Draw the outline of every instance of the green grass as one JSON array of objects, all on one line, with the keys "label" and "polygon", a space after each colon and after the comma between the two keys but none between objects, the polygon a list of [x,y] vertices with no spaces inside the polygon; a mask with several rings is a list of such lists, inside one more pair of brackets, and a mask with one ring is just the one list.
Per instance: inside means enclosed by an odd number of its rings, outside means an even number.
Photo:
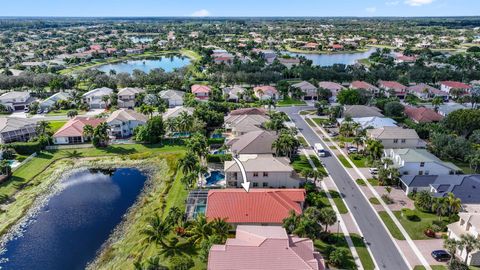
[{"label": "green grass", "polygon": [[376,178],[369,178],[368,181],[372,186],[380,186],[380,183],[378,179]]},{"label": "green grass", "polygon": [[345,203],[341,194],[336,191],[330,190],[329,191],[329,192],[338,209],[341,214],[346,214],[348,213],[348,209],[345,204]]},{"label": "green grass", "polygon": [[309,156],[313,163],[317,169],[318,171],[322,171],[326,175],[328,174],[326,170],[322,164],[321,163],[319,159],[316,155],[311,155]]},{"label": "green grass", "polygon": [[[431,265],[429,266],[433,269],[431,270],[447,270],[448,268],[447,266],[441,265]],[[418,265],[414,267],[414,270],[425,270],[426,268],[422,265]],[[469,267],[469,269],[473,270],[475,268]]]},{"label": "green grass", "polygon": [[297,138],[302,146],[304,147],[308,147],[309,146],[307,142],[303,136],[297,136]]},{"label": "green grass", "polygon": [[329,123],[330,122],[329,119],[321,118],[312,118],[313,121],[317,124],[321,126],[325,123]]},{"label": "green grass", "polygon": [[[328,256],[329,252],[335,248],[345,248],[348,252],[348,256],[346,261],[341,269],[357,269],[353,256],[351,253],[345,238],[343,234],[333,233],[335,234],[331,234],[328,240],[324,240],[318,239],[314,240],[314,244],[315,248],[319,251],[328,263]],[[339,269],[331,265],[327,265],[329,269]]]},{"label": "green grass", "polygon": [[316,110],[303,110],[305,111],[301,111],[300,114],[301,115],[311,115],[316,114]]},{"label": "green grass", "polygon": [[388,214],[388,213],[384,211],[377,212],[380,216],[382,220],[394,238],[400,240],[405,240],[404,236],[403,235],[399,229],[395,224],[394,222]]},{"label": "green grass", "polygon": [[352,166],[344,156],[340,154],[341,155],[337,155],[337,156],[344,167],[349,168],[353,168]]},{"label": "green grass", "polygon": [[361,186],[366,186],[366,184],[364,180],[362,179],[356,179],[356,183]]},{"label": "green grass", "polygon": [[306,156],[304,155],[299,155],[293,159],[292,164],[291,164],[295,171],[295,172],[300,173],[304,170],[307,169],[313,169],[310,164]]},{"label": "green grass", "polygon": [[166,203],[165,210],[163,214],[163,218],[165,218],[169,210],[174,206],[178,207],[179,209],[184,210],[186,206],[185,203],[185,199],[186,199],[188,195],[188,191],[185,187],[185,185],[180,181],[183,176],[182,172],[179,170],[176,175],[173,183],[171,188],[168,193],[166,199]]},{"label": "green grass", "polygon": [[67,121],[50,121],[50,128],[51,126],[50,130],[54,133],[60,129]]},{"label": "green grass", "polygon": [[350,234],[350,236],[357,252],[363,267],[366,270],[371,270],[375,269],[375,265],[373,260],[369,253],[364,241],[362,239],[359,235],[355,234]]},{"label": "green grass", "polygon": [[316,127],[315,123],[310,119],[309,118],[305,118],[305,121],[312,127]]},{"label": "green grass", "polygon": [[[50,116],[58,116],[67,115],[67,113],[71,110],[55,110],[48,112],[47,115]],[[81,115],[86,114],[86,111],[78,111],[77,109],[78,115]]]},{"label": "green grass", "polygon": [[[437,221],[440,219],[435,214],[427,213],[422,212],[417,209],[413,210],[415,214],[421,220],[417,221],[411,221],[406,218],[402,216],[402,211],[394,211],[395,215],[409,235],[413,240],[422,240],[431,239],[424,234],[424,230],[431,225],[433,221]],[[446,221],[449,219],[447,218],[440,218]]]},{"label": "green grass", "polygon": [[355,165],[356,167],[363,168],[368,167],[367,160],[368,159],[364,156],[361,156],[357,154],[356,157],[360,157],[360,159],[356,159],[351,156],[351,155],[349,156],[352,161]]},{"label": "green grass", "polygon": [[376,205],[380,205],[380,201],[376,198],[375,197],[371,197],[370,199],[369,197],[369,202],[372,204]]},{"label": "green grass", "polygon": [[338,136],[334,138],[333,139],[333,140],[345,143],[352,143],[353,141],[353,137],[345,137],[341,135]]},{"label": "green grass", "polygon": [[468,162],[463,162],[456,160],[447,160],[445,161],[451,162],[455,165],[461,169],[464,174],[474,174],[476,173],[472,168],[471,170],[470,166]]},{"label": "green grass", "polygon": [[306,105],[306,102],[302,100],[300,100],[292,99],[288,97],[281,100],[280,99],[277,103],[277,106],[280,107],[296,106],[301,105]]}]

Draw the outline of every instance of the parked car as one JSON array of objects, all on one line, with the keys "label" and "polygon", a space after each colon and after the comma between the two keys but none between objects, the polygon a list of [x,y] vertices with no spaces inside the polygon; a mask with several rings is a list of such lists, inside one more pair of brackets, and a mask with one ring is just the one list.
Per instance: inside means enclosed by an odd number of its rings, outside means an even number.
[{"label": "parked car", "polygon": [[353,153],[357,153],[358,152],[358,148],[356,147],[351,146],[347,148],[347,150],[349,154]]},{"label": "parked car", "polygon": [[436,261],[441,262],[449,261],[451,258],[451,256],[447,251],[443,250],[436,250],[432,251],[431,255]]},{"label": "parked car", "polygon": [[378,173],[378,168],[369,168],[369,172],[373,175],[379,174]]},{"label": "parked car", "polygon": [[337,132],[331,131],[329,132],[328,133],[330,137],[335,137],[339,135]]}]

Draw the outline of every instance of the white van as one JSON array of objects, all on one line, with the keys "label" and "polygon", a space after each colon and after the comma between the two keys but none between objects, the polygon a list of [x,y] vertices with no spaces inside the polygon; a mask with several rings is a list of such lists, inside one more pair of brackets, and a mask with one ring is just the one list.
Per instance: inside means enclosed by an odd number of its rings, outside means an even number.
[{"label": "white van", "polygon": [[325,157],[326,156],[326,152],[324,148],[321,143],[317,143],[314,145],[314,149],[319,156],[321,157]]}]

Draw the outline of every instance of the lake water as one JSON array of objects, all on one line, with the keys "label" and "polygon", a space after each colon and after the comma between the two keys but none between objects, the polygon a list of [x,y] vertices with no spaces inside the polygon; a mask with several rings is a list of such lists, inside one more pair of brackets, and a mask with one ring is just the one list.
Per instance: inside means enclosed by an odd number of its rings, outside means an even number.
[{"label": "lake water", "polygon": [[110,64],[100,66],[96,69],[108,73],[112,70],[115,70],[117,74],[120,73],[127,73],[131,74],[135,69],[142,71],[146,73],[150,72],[150,70],[160,68],[167,72],[171,72],[177,69],[190,65],[190,59],[186,57],[178,56],[172,56],[170,57],[164,57],[156,59],[131,60]]},{"label": "lake water", "polygon": [[357,53],[347,53],[325,54],[306,54],[302,53],[284,52],[283,53],[298,57],[302,56],[311,61],[312,59],[313,65],[324,66],[331,66],[335,64],[341,64],[350,65],[354,64],[361,59],[368,58],[372,53],[376,51],[376,48],[373,48],[365,52]]},{"label": "lake water", "polygon": [[130,40],[134,43],[151,43],[149,42],[153,41],[153,38],[152,37],[130,37]]},{"label": "lake water", "polygon": [[121,221],[128,208],[133,205],[141,191],[147,178],[139,170],[123,168],[109,171],[85,170],[75,172],[61,183],[65,188],[58,193],[52,196],[27,227],[22,235],[6,244],[6,252],[0,256],[0,261],[9,260],[0,264],[0,269],[72,270],[84,269],[87,264],[95,258],[96,254],[114,229]]}]

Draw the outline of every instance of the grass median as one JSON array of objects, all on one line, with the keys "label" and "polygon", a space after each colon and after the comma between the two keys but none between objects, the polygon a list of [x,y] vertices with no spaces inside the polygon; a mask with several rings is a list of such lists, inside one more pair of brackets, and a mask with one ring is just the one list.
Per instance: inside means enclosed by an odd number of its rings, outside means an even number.
[{"label": "grass median", "polygon": [[395,239],[401,240],[405,240],[405,238],[398,227],[397,227],[392,219],[388,214],[388,213],[384,211],[377,212],[380,216],[383,222],[390,232]]}]

